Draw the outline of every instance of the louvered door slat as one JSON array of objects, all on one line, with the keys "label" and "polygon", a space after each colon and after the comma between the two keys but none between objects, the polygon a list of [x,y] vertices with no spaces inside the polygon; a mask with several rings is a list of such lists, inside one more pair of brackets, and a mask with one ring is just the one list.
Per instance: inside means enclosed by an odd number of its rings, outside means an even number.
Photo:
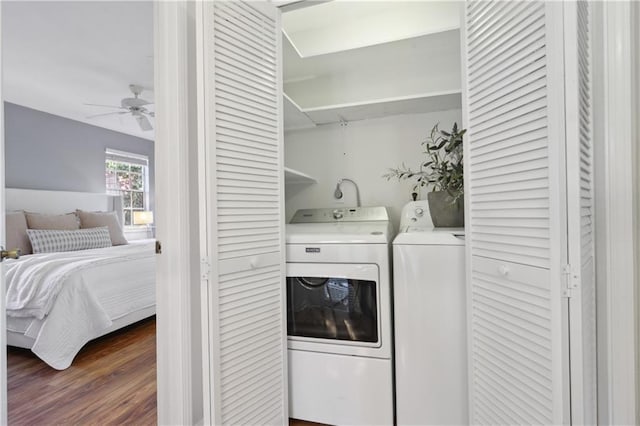
[{"label": "louvered door slat", "polygon": [[273,88],[266,86],[266,85],[249,80],[244,81],[240,71],[236,69],[226,69],[224,68],[218,71],[218,75],[223,79],[227,78],[226,82],[229,86],[238,88],[242,87],[246,90],[249,90],[257,95],[268,99],[271,97]]},{"label": "louvered door slat", "polygon": [[220,147],[218,152],[219,152],[220,157],[226,159],[226,161],[234,161],[232,160],[246,161],[258,165],[264,165],[270,170],[269,164],[273,161],[273,157],[270,155],[265,157],[264,154],[245,152],[239,147],[234,146],[233,144],[229,145],[225,144],[224,147]]},{"label": "louvered door slat", "polygon": [[[232,300],[234,295],[239,295],[241,296],[248,286],[249,286],[255,289],[268,288],[270,284],[269,278],[278,278],[277,270],[272,277],[260,275],[257,280],[251,280],[247,281],[242,285],[240,285],[220,290],[220,294],[227,296],[229,296]],[[231,328],[235,325],[229,325],[229,328]],[[267,281],[263,280],[267,279]]]},{"label": "louvered door slat", "polygon": [[[537,269],[532,276],[517,277],[520,271],[516,271],[516,278],[511,280],[498,277],[485,265],[481,264],[475,272],[473,315],[476,320],[475,329],[477,336],[474,352],[476,368],[482,371],[475,380],[484,385],[484,391],[501,392],[508,391],[502,396],[500,407],[492,407],[505,415],[509,413],[509,424],[525,421],[529,424],[536,423],[548,423],[551,416],[551,401],[553,397],[551,373],[552,353],[550,349],[550,310],[548,301],[549,293],[538,278],[543,278],[546,274],[544,269]],[[523,266],[522,273],[530,273]],[[496,418],[489,423],[496,423]],[[517,406],[519,410],[511,410]]]},{"label": "louvered door slat", "polygon": [[[272,139],[268,138],[264,138],[254,135],[250,135],[238,131],[232,128],[228,127],[227,128],[223,127],[224,123],[222,123],[218,130],[219,141],[223,143],[228,143],[227,147],[231,148],[230,144],[242,147],[242,149],[247,148],[258,150],[265,152],[270,152],[272,157],[278,153],[278,146],[273,143]],[[266,153],[263,155],[270,155]]]},{"label": "louvered door slat", "polygon": [[228,366],[228,368],[222,373],[222,377],[235,374],[239,371],[249,368],[256,362],[259,363],[272,358],[280,356],[280,351],[275,350],[272,348],[268,348],[258,355],[252,354],[241,356],[235,356],[225,360]]},{"label": "louvered door slat", "polygon": [[278,11],[268,2],[206,1],[207,21],[211,28],[210,37],[205,44],[209,76],[213,79],[208,99],[212,157],[210,174],[212,186],[210,203],[215,212],[213,227],[215,233],[212,286],[213,346],[212,353],[217,365],[213,368],[212,387],[217,393],[211,421],[216,424],[284,424],[287,417],[287,396],[284,304],[283,203],[283,173],[281,127],[280,36]]},{"label": "louvered door slat", "polygon": [[[478,124],[486,124],[490,117],[520,108],[540,101],[540,95],[537,90],[544,85],[544,81],[539,81],[535,85],[526,85],[519,89],[513,90],[507,94],[503,94],[494,100],[491,99],[491,94],[487,94],[487,102],[482,105],[478,105],[473,111]],[[531,70],[524,70],[525,75],[531,75]],[[544,66],[541,62],[540,67]]]},{"label": "louvered door slat", "polygon": [[477,6],[480,3],[475,3],[467,8],[467,14],[469,18],[467,22],[467,33],[470,39],[474,39],[490,29],[494,26],[496,21],[495,18],[496,14],[501,12],[500,10],[505,6],[513,8],[514,4],[508,4],[497,2],[486,2],[484,8]]},{"label": "louvered door slat", "polygon": [[247,89],[251,91],[249,92],[240,89],[237,81],[240,77],[240,74],[234,75],[232,79],[228,73],[229,79],[223,75],[219,76],[225,81],[219,85],[215,95],[218,102],[222,101],[222,100],[233,101],[270,114],[273,114],[277,112],[276,107],[270,100],[272,100],[269,87],[266,91],[258,91],[252,87]]},{"label": "louvered door slat", "polygon": [[521,133],[512,135],[511,137],[499,139],[493,139],[483,142],[476,142],[472,148],[473,154],[473,158],[468,161],[479,167],[485,164],[501,159],[507,156],[519,153],[531,151],[542,150],[546,152],[547,147],[546,142],[546,134],[544,128],[539,128],[531,129],[531,125],[526,125],[527,129],[520,129]]},{"label": "louvered door slat", "polygon": [[[468,70],[470,81],[479,74],[481,73],[484,68],[490,68],[499,62],[494,63],[492,62],[503,57],[507,57],[526,46],[526,37],[530,34],[540,30],[544,25],[544,6],[536,3],[535,7],[525,5],[517,6],[525,11],[526,18],[519,20],[515,26],[515,36],[503,39],[491,39],[486,43],[478,43],[475,47],[469,46],[477,50],[477,56],[469,59],[469,68]],[[506,15],[503,8],[492,18],[503,25]]]},{"label": "louvered door slat", "polygon": [[[477,109],[477,101],[484,100],[483,96],[494,92],[496,88],[496,84],[507,79],[512,79],[515,74],[522,76],[539,69],[541,60],[544,56],[544,51],[540,49],[544,48],[544,38],[534,32],[531,37],[531,42],[528,46],[513,54],[485,74],[477,76],[474,82],[478,88],[476,95],[477,100],[471,104]],[[531,63],[523,63],[522,59],[526,57],[530,59]]]},{"label": "louvered door slat", "polygon": [[[528,34],[522,31],[524,27],[528,30],[536,30],[530,26],[536,21],[539,15],[534,13],[530,10],[525,13],[521,13],[525,10],[526,6],[516,2],[510,4],[505,4],[491,18],[500,24],[488,25],[483,25],[484,30],[480,33],[474,36],[474,41],[469,43],[469,47],[477,51],[479,55],[486,55],[492,51],[503,51],[507,50],[510,43],[519,43],[518,37]],[[476,58],[483,61],[488,59],[484,56],[479,56]],[[469,63],[472,69],[475,64],[475,59]]]},{"label": "louvered door slat", "polygon": [[241,33],[229,31],[224,32],[220,30],[218,33],[217,44],[224,46],[229,49],[238,51],[248,57],[253,57],[253,61],[246,61],[247,66],[257,61],[260,63],[264,60],[265,65],[271,65],[275,66],[275,59],[263,55],[263,52],[253,44],[245,39],[243,37]]},{"label": "louvered door slat", "polygon": [[[236,32],[240,32],[247,35],[246,41],[264,50],[271,55],[275,55],[274,44],[272,40],[265,40],[257,34],[252,31],[250,27],[241,20],[235,19],[233,17],[220,12],[215,20],[215,24],[219,25],[229,32],[233,33]],[[275,67],[269,67],[274,71]],[[274,76],[275,72],[273,72]]]},{"label": "louvered door slat", "polygon": [[[242,156],[238,155],[228,155],[228,150],[221,149],[222,152],[219,151],[218,163],[221,167],[220,168],[224,170],[237,170],[237,168],[245,168],[255,174],[262,174],[266,176],[277,176],[278,172],[277,168],[273,163],[273,159],[269,162],[270,157],[264,157],[262,161],[253,161],[246,159]],[[223,169],[223,165],[229,166]],[[222,148],[226,147],[222,144]]]},{"label": "louvered door slat", "polygon": [[[279,179],[278,175],[276,173],[269,171],[264,171],[256,168],[248,169],[244,169],[240,166],[235,166],[230,164],[220,163],[219,162],[218,167],[219,172],[218,177],[221,179],[226,179],[235,181],[235,183],[244,182],[270,182],[277,183]],[[227,182],[223,182],[223,184],[227,184]]]},{"label": "louvered door slat", "polygon": [[492,168],[529,162],[530,161],[535,161],[546,158],[547,153],[545,147],[533,148],[529,144],[523,147],[521,146],[511,147],[511,149],[503,149],[500,153],[500,158],[490,158],[484,161],[480,160],[475,166],[477,171],[481,172],[492,169]]},{"label": "louvered door slat", "polygon": [[[256,407],[260,407],[264,401],[270,401],[274,396],[267,391],[274,374],[272,373],[267,375],[258,373],[252,376],[239,377],[235,378],[240,382],[223,383],[230,390],[227,395],[223,400],[223,408],[230,410],[235,409],[240,412],[251,412]],[[243,386],[248,380],[254,382],[251,388]],[[243,413],[241,413],[242,417],[248,417]],[[249,404],[244,405],[246,401],[250,401]],[[230,422],[233,422],[233,417],[231,417]],[[236,394],[233,393],[236,390]]]},{"label": "louvered door slat", "polygon": [[244,129],[244,132],[248,135],[253,135],[269,139],[277,136],[278,123],[271,123],[271,125],[266,125],[261,121],[256,119],[249,114],[245,114],[240,110],[232,110],[221,106],[217,115],[217,119],[226,123],[226,125],[237,130]]},{"label": "louvered door slat", "polygon": [[[468,160],[476,164],[483,161],[489,161],[495,157],[496,151],[520,145],[522,150],[541,148],[547,149],[546,138],[546,131],[543,120],[528,122],[490,138],[483,138],[475,139],[474,145],[470,147],[474,155]],[[489,154],[484,159],[481,154]]]},{"label": "louvered door slat", "polygon": [[247,82],[250,82],[258,89],[269,95],[275,90],[275,87],[269,85],[269,79],[273,79],[273,75],[270,73],[265,73],[260,69],[255,67],[247,61],[240,60],[236,60],[223,54],[218,49],[217,54],[219,63],[223,63],[228,67],[229,71],[234,73],[236,77],[240,77]]},{"label": "louvered door slat", "polygon": [[227,3],[228,11],[236,11],[239,17],[252,23],[251,29],[262,35],[267,39],[271,40],[275,45],[277,42],[277,37],[279,36],[279,32],[274,33],[272,29],[275,24],[273,17],[266,15],[249,6],[244,2],[239,2],[236,1]]},{"label": "louvered door slat", "polygon": [[234,189],[223,187],[218,194],[218,200],[235,200],[242,201],[246,200],[247,195],[251,195],[253,200],[262,201],[269,201],[273,195],[277,195],[277,191],[268,191],[262,192],[259,190],[252,188],[242,188]]},{"label": "louvered door slat", "polygon": [[273,102],[271,98],[260,93],[257,93],[250,88],[243,86],[241,82],[231,74],[227,74],[227,76],[222,75],[218,75],[217,78],[218,83],[217,88],[222,92],[227,92],[240,97],[245,97],[272,109],[275,113],[277,110],[277,104]]},{"label": "louvered door slat", "polygon": [[257,61],[253,57],[238,49],[233,49],[229,46],[224,44],[216,44],[215,50],[216,54],[221,55],[228,58],[234,59],[236,62],[241,63],[247,62],[251,64],[253,68],[261,73],[266,73],[270,75],[275,75],[275,66],[271,64],[267,64]]},{"label": "louvered door slat", "polygon": [[227,107],[231,109],[240,110],[254,117],[259,119],[259,121],[268,125],[272,123],[269,120],[273,113],[273,111],[269,111],[262,108],[258,105],[252,102],[248,102],[235,96],[231,97],[218,96],[217,101],[218,105]]}]

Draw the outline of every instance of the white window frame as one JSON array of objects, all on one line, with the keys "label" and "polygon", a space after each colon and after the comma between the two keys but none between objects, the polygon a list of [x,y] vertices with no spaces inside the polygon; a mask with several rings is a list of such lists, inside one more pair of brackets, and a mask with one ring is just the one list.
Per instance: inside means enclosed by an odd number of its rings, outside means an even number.
[{"label": "white window frame", "polygon": [[[134,165],[138,165],[142,166],[143,194],[143,206],[142,210],[150,210],[149,201],[150,203],[149,190],[149,157],[145,155],[108,148],[105,151],[105,173],[107,170],[106,164],[108,160]],[[122,214],[122,224],[125,229],[137,229],[144,228],[146,225],[133,225],[133,206],[129,208],[125,207],[123,203]],[[124,212],[127,210],[131,211],[131,225],[125,225],[125,217]],[[112,195],[121,195],[112,189],[108,188],[105,181],[106,192]]]}]

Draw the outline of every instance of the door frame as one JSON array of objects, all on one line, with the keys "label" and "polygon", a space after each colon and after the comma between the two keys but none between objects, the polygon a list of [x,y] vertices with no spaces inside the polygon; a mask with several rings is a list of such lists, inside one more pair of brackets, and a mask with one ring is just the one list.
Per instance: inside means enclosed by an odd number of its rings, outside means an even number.
[{"label": "door frame", "polygon": [[[6,331],[6,317],[5,308],[6,300],[5,274],[4,265],[0,265],[0,276],[0,321],[0,354],[0,424],[8,424],[7,389],[7,370]],[[4,246],[6,244],[5,213],[5,172],[4,125],[4,106],[2,85],[3,77],[2,67],[3,65],[2,56],[0,53],[0,155],[0,245]],[[0,47],[2,44],[2,6],[0,1]]]},{"label": "door frame", "polygon": [[600,124],[602,145],[596,158],[597,197],[596,226],[598,320],[599,424],[637,424],[639,420],[638,394],[638,294],[638,260],[640,237],[637,217],[640,212],[637,192],[640,186],[637,168],[640,163],[635,146],[638,140],[638,131],[634,124],[639,97],[636,76],[633,70],[637,60],[638,39],[634,41],[633,1],[604,2],[597,24],[601,26],[601,38],[602,54],[603,74],[601,93],[595,101],[602,101],[602,111],[595,121],[596,125]]},{"label": "door frame", "polygon": [[162,253],[158,257],[156,288],[157,324],[157,396],[158,424],[194,424],[202,421],[202,354],[200,328],[200,251],[198,214],[199,202],[197,167],[197,108],[195,92],[195,23],[193,14],[194,2],[174,2],[154,1],[154,50],[156,121],[155,165],[156,175],[157,238],[162,244]]}]

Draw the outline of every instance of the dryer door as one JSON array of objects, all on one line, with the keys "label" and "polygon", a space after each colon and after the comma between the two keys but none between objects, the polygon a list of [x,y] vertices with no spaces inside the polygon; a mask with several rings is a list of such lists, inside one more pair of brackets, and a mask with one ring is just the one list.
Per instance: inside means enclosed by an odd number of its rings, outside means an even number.
[{"label": "dryer door", "polygon": [[329,264],[316,264],[288,263],[287,268],[287,320],[289,340],[319,344],[341,345],[345,347],[356,346],[379,347],[381,343],[380,334],[380,304],[379,273],[377,265]]}]

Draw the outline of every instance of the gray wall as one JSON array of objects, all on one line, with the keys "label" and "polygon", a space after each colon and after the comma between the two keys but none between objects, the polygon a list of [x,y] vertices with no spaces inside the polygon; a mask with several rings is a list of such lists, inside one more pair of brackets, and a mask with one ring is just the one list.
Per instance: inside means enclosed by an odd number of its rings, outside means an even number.
[{"label": "gray wall", "polygon": [[12,188],[93,192],[105,192],[105,149],[110,148],[145,155],[149,157],[150,207],[153,211],[154,203],[154,145],[152,141],[124,134],[9,103],[5,101],[5,160],[6,186]]}]

